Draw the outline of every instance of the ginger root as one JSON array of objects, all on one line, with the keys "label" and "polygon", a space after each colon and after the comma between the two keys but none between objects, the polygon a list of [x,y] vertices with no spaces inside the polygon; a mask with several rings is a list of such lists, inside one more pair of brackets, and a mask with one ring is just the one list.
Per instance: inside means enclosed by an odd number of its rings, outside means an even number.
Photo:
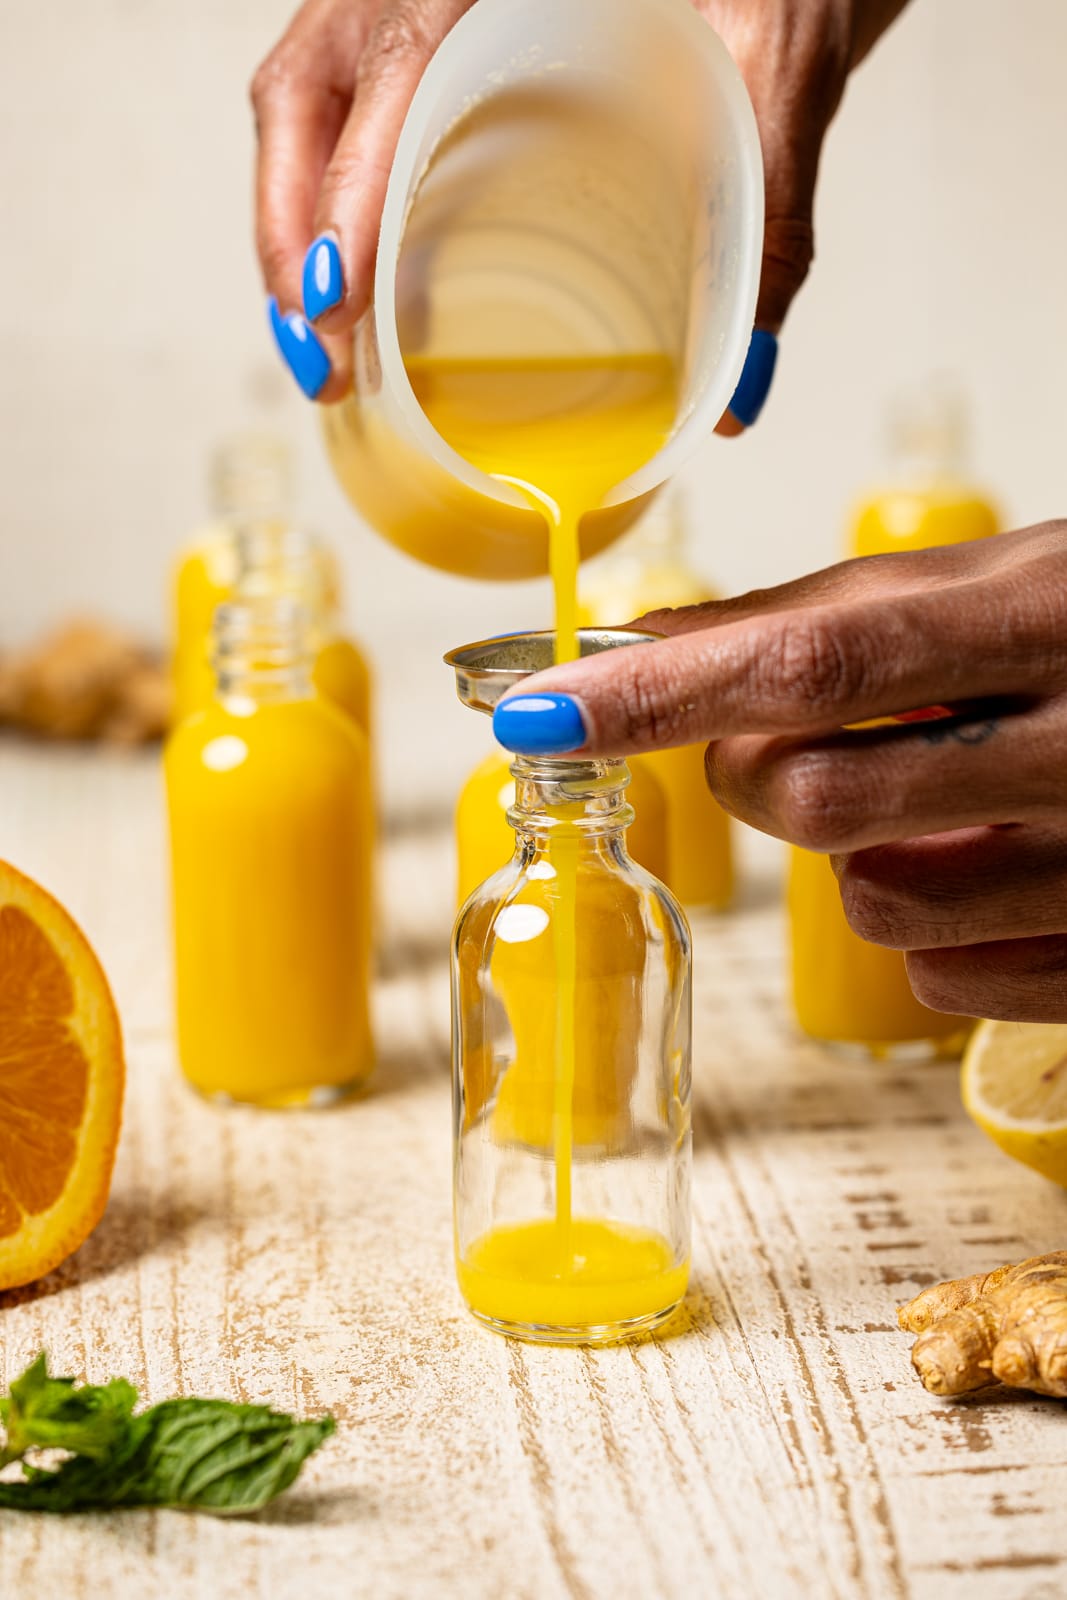
[{"label": "ginger root", "polygon": [[99,739],[118,744],[140,744],[162,736],[170,714],[170,690],[166,674],[150,653],[121,629],[89,619],[65,623],[31,646],[0,659],[0,722],[56,739]]},{"label": "ginger root", "polygon": [[918,1335],[912,1350],[912,1362],[925,1388],[936,1395],[956,1396],[996,1383],[1067,1399],[1067,1251],[1057,1251],[982,1274],[933,1286],[899,1309],[898,1322],[904,1330]]}]

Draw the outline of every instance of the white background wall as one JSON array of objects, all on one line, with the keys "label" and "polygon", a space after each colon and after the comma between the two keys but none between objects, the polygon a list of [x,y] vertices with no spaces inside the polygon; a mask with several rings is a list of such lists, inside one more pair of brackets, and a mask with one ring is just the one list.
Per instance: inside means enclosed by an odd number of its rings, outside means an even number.
[{"label": "white background wall", "polygon": [[[161,636],[166,573],[173,551],[203,516],[205,456],[222,434],[252,421],[274,421],[298,439],[307,517],[336,540],[345,563],[352,618],[380,665],[386,785],[393,804],[443,798],[486,741],[486,730],[456,704],[439,654],[454,642],[549,618],[545,587],[499,588],[465,583],[419,569],[357,526],[324,466],[312,413],[276,363],[251,246],[251,123],[245,85],[290,12],[289,0],[60,0],[22,7],[5,0],[0,8],[0,438],[0,647],[73,610],[96,609]],[[975,462],[1016,523],[1067,512],[1064,460],[1067,437],[1067,7],[1062,0],[917,0],[853,81],[826,150],[817,218],[819,262],[788,324],[773,401],[756,431],[738,444],[713,440],[687,477],[700,563],[724,590],[774,582],[836,558],[848,503],[878,471],[880,421],[887,393],[934,368],[956,372],[973,400]]]}]

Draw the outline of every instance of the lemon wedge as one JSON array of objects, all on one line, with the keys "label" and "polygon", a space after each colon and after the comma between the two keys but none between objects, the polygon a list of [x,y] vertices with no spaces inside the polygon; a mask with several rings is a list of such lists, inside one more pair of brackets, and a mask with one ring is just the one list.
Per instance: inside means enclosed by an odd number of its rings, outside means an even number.
[{"label": "lemon wedge", "polygon": [[967,1112],[991,1139],[1010,1156],[1067,1188],[1067,1024],[1020,1023],[988,1020],[978,1024],[964,1053],[961,1076],[962,1101]]}]

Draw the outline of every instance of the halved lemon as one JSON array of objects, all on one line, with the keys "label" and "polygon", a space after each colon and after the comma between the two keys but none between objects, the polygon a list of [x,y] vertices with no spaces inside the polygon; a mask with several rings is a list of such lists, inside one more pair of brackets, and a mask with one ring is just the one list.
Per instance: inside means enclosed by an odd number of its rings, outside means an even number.
[{"label": "halved lemon", "polygon": [[961,1084],[964,1108],[989,1137],[1009,1155],[1067,1188],[1067,1024],[1017,1023],[987,1020],[980,1023],[971,1037],[963,1058]]},{"label": "halved lemon", "polygon": [[28,1283],[51,1271],[76,1250],[99,1221],[106,1205],[121,1121],[124,1066],[120,1024],[107,979],[88,941],[66,911],[38,884],[0,860],[0,1289]]}]

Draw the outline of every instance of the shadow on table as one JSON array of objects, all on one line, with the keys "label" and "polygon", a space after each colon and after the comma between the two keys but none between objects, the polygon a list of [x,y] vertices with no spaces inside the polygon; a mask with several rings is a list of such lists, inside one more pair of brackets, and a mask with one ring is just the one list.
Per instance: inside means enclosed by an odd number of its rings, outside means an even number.
[{"label": "shadow on table", "polygon": [[290,1491],[262,1510],[241,1520],[254,1524],[301,1527],[347,1524],[378,1515],[379,1509],[371,1495],[364,1490],[339,1486],[317,1492]]},{"label": "shadow on table", "polygon": [[13,1306],[40,1301],[67,1289],[92,1282],[133,1263],[161,1244],[194,1227],[208,1214],[206,1207],[194,1204],[179,1204],[162,1195],[149,1196],[121,1191],[112,1195],[104,1216],[94,1232],[75,1254],[55,1270],[34,1283],[0,1292],[0,1312]]}]

